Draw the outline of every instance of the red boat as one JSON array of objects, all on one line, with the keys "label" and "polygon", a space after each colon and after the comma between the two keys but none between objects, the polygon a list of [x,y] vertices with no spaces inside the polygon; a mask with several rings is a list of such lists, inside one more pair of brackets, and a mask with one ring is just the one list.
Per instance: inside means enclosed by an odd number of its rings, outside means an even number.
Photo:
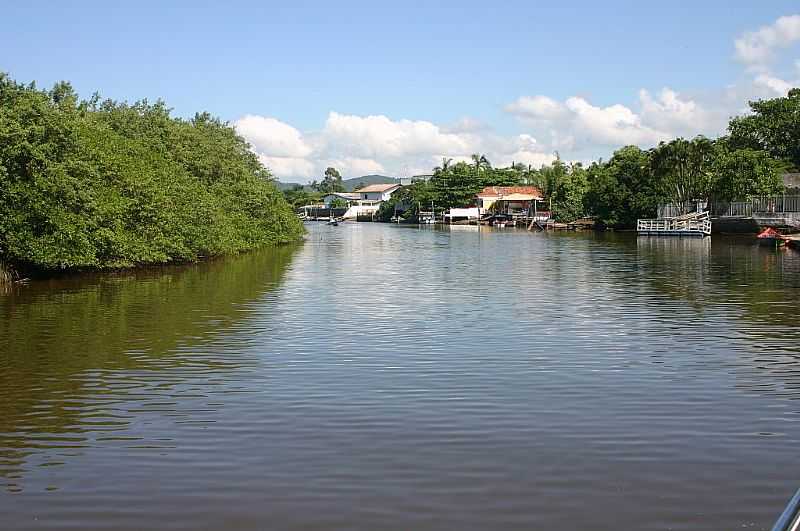
[{"label": "red boat", "polygon": [[776,247],[785,246],[789,239],[785,236],[772,227],[768,227],[760,232],[757,237],[763,245],[764,244],[776,246]]}]

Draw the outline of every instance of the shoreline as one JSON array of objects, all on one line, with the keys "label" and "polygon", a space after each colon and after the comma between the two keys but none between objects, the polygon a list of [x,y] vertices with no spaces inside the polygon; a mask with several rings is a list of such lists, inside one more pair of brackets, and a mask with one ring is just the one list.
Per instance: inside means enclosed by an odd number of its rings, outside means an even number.
[{"label": "shoreline", "polygon": [[200,256],[194,260],[190,260],[135,264],[130,266],[95,268],[40,269],[35,267],[15,267],[0,258],[0,285],[5,287],[24,283],[28,281],[42,281],[61,280],[69,278],[90,278],[94,276],[105,275],[113,276],[143,273],[160,272],[174,268],[182,268],[211,263],[225,259],[244,255],[264,250],[300,244],[307,239],[303,236],[294,240],[255,247],[237,252]]}]

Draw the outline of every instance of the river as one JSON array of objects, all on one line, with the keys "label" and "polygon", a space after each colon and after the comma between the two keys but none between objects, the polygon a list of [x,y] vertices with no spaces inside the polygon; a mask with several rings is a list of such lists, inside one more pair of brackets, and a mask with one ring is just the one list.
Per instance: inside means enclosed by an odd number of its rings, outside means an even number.
[{"label": "river", "polygon": [[800,252],[764,249],[742,238],[680,239],[585,233],[539,234],[522,230],[457,227],[438,229],[349,222],[338,227],[313,224],[304,243],[191,266],[33,282],[0,292],[0,516],[2,529],[361,529],[365,530],[514,529],[665,530],[769,529],[800,481]]}]

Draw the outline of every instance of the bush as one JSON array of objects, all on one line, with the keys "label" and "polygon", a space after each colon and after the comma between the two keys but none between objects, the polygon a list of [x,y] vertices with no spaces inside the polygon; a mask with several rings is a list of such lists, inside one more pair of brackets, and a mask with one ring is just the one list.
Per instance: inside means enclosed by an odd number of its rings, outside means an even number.
[{"label": "bush", "polygon": [[0,74],[0,261],[38,269],[107,268],[195,260],[200,257],[234,253],[264,245],[298,240],[304,229],[262,165],[242,138],[228,125],[206,114],[197,114],[191,121],[172,117],[163,102],[127,104],[95,98],[80,102],[68,83],[59,83],[50,92],[22,85]]}]

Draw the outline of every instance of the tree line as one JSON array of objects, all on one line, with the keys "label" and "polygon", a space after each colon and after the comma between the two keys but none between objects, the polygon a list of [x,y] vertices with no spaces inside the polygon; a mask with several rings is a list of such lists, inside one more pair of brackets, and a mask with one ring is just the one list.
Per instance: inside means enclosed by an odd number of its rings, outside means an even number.
[{"label": "tree line", "polygon": [[445,158],[428,180],[417,182],[395,193],[391,201],[383,205],[380,217],[389,219],[398,205],[411,206],[402,214],[408,218],[416,217],[418,209],[430,210],[430,205],[439,210],[474,204],[475,195],[484,187],[527,184],[537,186],[543,193],[555,219],[568,222],[584,216],[593,216],[601,227],[629,228],[635,225],[637,219],[655,217],[659,203],[684,203],[695,200],[719,203],[778,193],[783,189],[782,172],[800,169],[800,89],[792,89],[786,97],[750,102],[751,113],[731,119],[726,136],[714,139],[698,136],[692,139],[678,138],[647,150],[634,146],[621,147],[606,161],[600,160],[587,165],[563,162],[559,157],[551,164],[537,169],[521,164],[505,168],[494,168],[484,155],[474,154],[470,162],[454,162]]},{"label": "tree line", "polygon": [[33,84],[23,85],[0,73],[0,262],[11,268],[39,270],[98,269],[196,260],[202,257],[239,252],[264,245],[298,240],[304,230],[270,175],[231,126],[205,113],[199,113],[189,120],[173,117],[163,101],[128,103],[102,99],[97,95],[82,101],[67,82],[58,83],[50,90],[40,90]]}]

